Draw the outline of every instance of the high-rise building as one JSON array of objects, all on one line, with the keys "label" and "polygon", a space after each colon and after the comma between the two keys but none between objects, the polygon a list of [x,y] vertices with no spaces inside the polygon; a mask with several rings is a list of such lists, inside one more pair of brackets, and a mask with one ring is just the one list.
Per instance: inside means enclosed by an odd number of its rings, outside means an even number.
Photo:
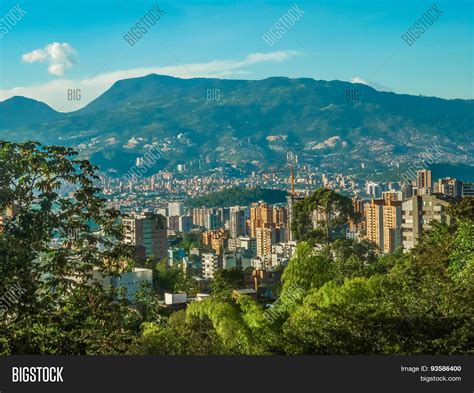
[{"label": "high-rise building", "polygon": [[447,213],[447,208],[457,200],[455,198],[441,194],[435,194],[433,195],[428,195],[414,196],[402,204],[402,237],[403,247],[408,250],[416,246],[421,238],[422,234],[431,228],[431,222],[443,222],[449,225],[451,221],[451,217]]},{"label": "high-rise building", "polygon": [[191,231],[192,225],[192,217],[190,216],[180,216],[178,222],[178,230],[181,232],[186,233]]},{"label": "high-rise building", "polygon": [[153,258],[156,260],[160,260],[167,257],[167,227],[166,218],[158,214],[146,212],[148,213],[134,214],[130,217],[122,219],[125,227],[124,243],[134,245],[136,249],[137,256],[144,258]]},{"label": "high-rise building", "polygon": [[431,170],[424,169],[422,170],[418,170],[417,173],[416,183],[417,191],[417,195],[428,195],[432,194],[433,190],[432,174]]},{"label": "high-rise building", "polygon": [[364,211],[366,222],[367,239],[377,245],[380,250],[384,249],[383,217],[383,200],[379,199],[372,199],[371,203],[366,203],[364,207]]},{"label": "high-rise building", "polygon": [[230,237],[233,238],[246,234],[245,216],[245,212],[238,206],[231,208],[230,213],[230,219],[229,223]]},{"label": "high-rise building", "polygon": [[273,210],[271,206],[270,207],[267,203],[261,202],[251,204],[250,215],[250,237],[256,237],[256,229],[261,228],[268,224],[272,223],[273,217]]},{"label": "high-rise building", "polygon": [[256,244],[257,248],[256,252],[258,257],[263,257],[271,254],[271,246],[277,242],[277,231],[275,227],[271,226],[272,227],[262,228],[263,227],[256,228]]},{"label": "high-rise building", "polygon": [[402,201],[393,201],[389,200],[388,204],[383,205],[383,247],[382,249],[384,253],[390,253],[402,245],[402,234],[401,230],[402,212]]},{"label": "high-rise building", "polygon": [[403,196],[402,191],[390,190],[391,191],[386,191],[382,192],[382,200],[383,198],[385,204],[389,204],[389,202],[397,201],[401,201],[403,200]]},{"label": "high-rise building", "polygon": [[168,216],[180,216],[184,214],[184,210],[183,205],[181,202],[169,202],[168,205]]},{"label": "high-rise building", "polygon": [[453,178],[448,177],[443,179],[439,179],[434,186],[434,192],[442,194],[449,195],[453,197],[457,197],[461,196],[462,192],[462,182],[458,181]]},{"label": "high-rise building", "polygon": [[287,197],[287,203],[288,207],[287,216],[288,228],[287,233],[287,240],[292,241],[295,239],[291,230],[291,226],[293,218],[293,214],[294,206],[297,202],[304,200],[304,196],[296,195],[291,195]]}]

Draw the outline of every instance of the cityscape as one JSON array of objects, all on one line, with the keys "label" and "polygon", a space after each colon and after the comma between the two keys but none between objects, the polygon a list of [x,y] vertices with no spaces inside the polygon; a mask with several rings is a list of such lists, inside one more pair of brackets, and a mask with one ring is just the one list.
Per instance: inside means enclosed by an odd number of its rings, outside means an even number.
[{"label": "cityscape", "polygon": [[146,387],[177,390],[225,389],[241,376],[255,390],[302,389],[304,384],[325,391],[449,391],[472,391],[471,367],[474,351],[474,104],[472,85],[472,3],[462,0],[434,4],[367,0],[357,2],[214,1],[111,1],[4,0],[0,12],[0,393],[42,387],[56,391],[126,391]]},{"label": "cityscape", "polygon": [[[408,251],[417,245],[434,222],[450,224],[451,220],[448,208],[464,197],[474,197],[474,183],[461,181],[451,177],[434,180],[430,169],[417,170],[412,181],[389,182],[357,181],[349,176],[311,172],[305,167],[301,168],[301,177],[295,175],[296,170],[291,169],[291,174],[285,178],[274,176],[252,176],[246,179],[226,179],[216,176],[187,178],[182,175],[185,165],[177,167],[175,174],[167,170],[144,179],[121,180],[101,180],[102,189],[111,207],[122,210],[127,216],[123,223],[126,227],[125,242],[135,247],[135,257],[142,261],[148,258],[158,261],[165,260],[168,266],[177,267],[187,273],[192,272],[194,280],[211,281],[219,269],[240,269],[249,273],[246,278],[247,288],[254,291],[263,302],[273,300],[272,286],[278,284],[281,273],[295,253],[296,241],[291,231],[292,207],[320,187],[347,195],[351,198],[354,211],[361,214],[357,220],[349,220],[341,228],[341,237],[356,241],[367,241],[373,244],[377,253],[384,254],[394,253],[398,248]],[[255,186],[286,191],[286,197],[280,196],[281,202],[272,204],[264,201],[256,201],[244,206],[211,206],[191,207],[186,202],[194,196],[240,187],[244,190]],[[187,249],[180,246],[180,239],[187,235],[193,237],[199,246]],[[313,211],[313,229],[318,227],[318,213]],[[152,275],[150,270],[143,282],[152,285]],[[145,277],[141,269],[136,275]],[[181,302],[188,296],[180,296]]]}]

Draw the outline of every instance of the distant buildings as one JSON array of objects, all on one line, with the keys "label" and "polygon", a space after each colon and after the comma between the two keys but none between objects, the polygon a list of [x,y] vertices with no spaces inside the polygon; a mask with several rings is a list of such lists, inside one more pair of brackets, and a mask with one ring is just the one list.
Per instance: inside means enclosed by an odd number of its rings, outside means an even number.
[{"label": "distant buildings", "polygon": [[[414,248],[424,232],[430,228],[431,221],[450,222],[445,209],[459,196],[474,195],[474,184],[463,183],[453,178],[440,179],[433,183],[431,170],[425,169],[412,173],[412,178],[401,182],[377,182],[357,180],[343,174],[305,173],[311,170],[309,166],[304,168],[300,167],[296,178],[291,176],[292,193],[287,199],[287,205],[280,204],[272,205],[262,201],[246,206],[185,208],[183,203],[175,200],[185,200],[183,194],[173,197],[173,202],[162,201],[153,207],[154,211],[165,212],[170,237],[176,243],[170,250],[169,261],[192,260],[190,271],[200,270],[202,279],[213,279],[219,269],[242,268],[252,267],[256,272],[279,271],[278,267],[287,265],[294,254],[296,247],[290,227],[294,205],[323,183],[328,189],[349,192],[353,195],[352,202],[356,216],[340,227],[345,230],[346,238],[356,241],[364,239],[373,242],[382,253],[390,253],[402,246],[406,249]],[[131,228],[126,237],[128,243],[136,245],[137,253],[142,253],[144,257],[158,253],[156,248],[157,240],[156,234],[147,223],[153,222],[153,215],[147,213],[126,219]],[[181,238],[175,232],[185,233],[193,230],[200,234],[203,246],[184,255],[178,244]],[[326,220],[337,217],[317,209],[310,214],[314,229],[323,228]],[[225,184],[224,180],[217,173],[211,181],[196,177],[193,184],[201,191],[210,184]],[[157,175],[154,188],[163,188],[164,175]],[[174,188],[185,182],[182,177],[172,178]],[[304,186],[295,191],[294,183]],[[162,242],[163,251],[167,246]],[[290,184],[286,178],[284,184]]]}]

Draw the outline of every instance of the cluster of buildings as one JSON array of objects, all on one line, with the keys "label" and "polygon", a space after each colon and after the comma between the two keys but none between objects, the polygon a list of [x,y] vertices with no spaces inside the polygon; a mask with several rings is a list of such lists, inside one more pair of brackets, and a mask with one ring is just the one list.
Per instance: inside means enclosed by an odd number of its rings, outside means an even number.
[{"label": "cluster of buildings", "polygon": [[446,178],[433,182],[431,170],[418,170],[415,178],[412,182],[406,182],[398,189],[385,189],[378,184],[372,183],[367,183],[367,193],[373,197],[369,200],[356,196],[352,198],[355,211],[360,213],[363,218],[361,222],[348,224],[347,237],[352,238],[366,239],[377,245],[381,252],[388,253],[393,252],[396,248],[401,247],[405,250],[409,250],[417,245],[424,233],[431,228],[433,222],[450,224],[451,220],[448,211],[449,206],[456,202],[459,197],[466,196],[474,196],[472,183],[463,183],[453,178]]},{"label": "cluster of buildings", "polygon": [[[236,206],[222,209],[224,218],[228,216],[228,220],[220,221],[221,225],[218,229],[207,229],[201,234],[203,246],[211,250],[203,254],[203,277],[211,279],[218,268],[236,267],[245,268],[251,267],[255,269],[272,269],[286,265],[294,252],[295,244],[289,243],[289,228],[287,208],[285,206],[271,205],[263,202],[254,203],[249,207]],[[201,215],[204,208],[193,209],[193,215],[198,211],[197,217]]]},{"label": "cluster of buildings", "polygon": [[[170,202],[155,212],[146,212],[130,214],[123,221],[125,232],[124,242],[135,247],[135,256],[139,259],[167,260],[168,265],[181,265],[184,270],[197,267],[202,279],[213,279],[219,269],[237,268],[258,271],[272,271],[282,266],[286,266],[295,252],[296,242],[290,239],[288,207],[284,205],[270,205],[264,202],[253,203],[249,206],[236,206],[220,208],[185,208],[181,202]],[[201,246],[192,248],[188,251],[174,245],[171,239],[189,232],[200,238]],[[181,227],[175,225],[176,221],[188,223]]]}]

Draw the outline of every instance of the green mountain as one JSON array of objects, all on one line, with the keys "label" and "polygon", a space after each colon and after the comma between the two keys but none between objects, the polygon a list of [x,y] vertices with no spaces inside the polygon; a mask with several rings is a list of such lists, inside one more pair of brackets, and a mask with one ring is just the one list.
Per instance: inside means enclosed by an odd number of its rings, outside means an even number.
[{"label": "green mountain", "polygon": [[[41,118],[34,124],[0,124],[0,138],[17,140],[36,139],[42,142],[74,146],[104,168],[124,172],[134,160],[142,155],[154,144],[159,146],[164,155],[157,166],[165,167],[184,162],[190,171],[199,169],[232,166],[243,171],[253,170],[276,171],[286,167],[288,155],[321,170],[350,173],[377,174],[415,161],[435,143],[442,152],[436,163],[473,165],[474,100],[450,100],[377,91],[367,85],[336,81],[319,81],[307,78],[292,79],[281,77],[274,77],[262,80],[227,80],[202,78],[182,79],[159,75],[149,75],[144,77],[118,81],[107,91],[80,111],[64,114],[48,122]],[[35,117],[29,113],[17,117]]]}]

